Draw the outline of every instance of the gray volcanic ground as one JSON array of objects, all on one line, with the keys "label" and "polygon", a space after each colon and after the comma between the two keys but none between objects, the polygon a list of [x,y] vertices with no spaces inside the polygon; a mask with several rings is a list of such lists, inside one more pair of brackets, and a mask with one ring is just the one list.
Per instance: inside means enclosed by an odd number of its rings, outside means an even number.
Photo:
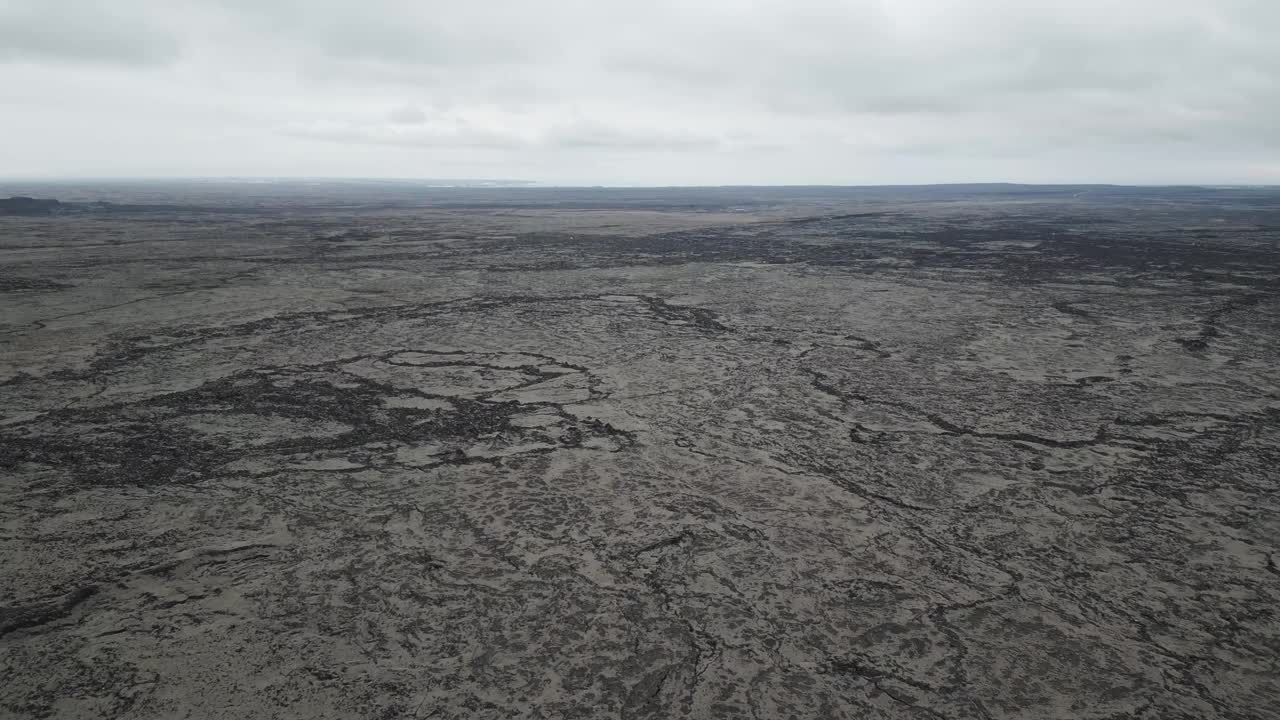
[{"label": "gray volcanic ground", "polygon": [[1280,702],[1280,190],[1012,186],[659,190],[446,189],[400,184],[186,184],[2,187],[0,193],[59,198],[58,206],[24,203],[0,220],[0,715],[11,718],[1277,718]]}]

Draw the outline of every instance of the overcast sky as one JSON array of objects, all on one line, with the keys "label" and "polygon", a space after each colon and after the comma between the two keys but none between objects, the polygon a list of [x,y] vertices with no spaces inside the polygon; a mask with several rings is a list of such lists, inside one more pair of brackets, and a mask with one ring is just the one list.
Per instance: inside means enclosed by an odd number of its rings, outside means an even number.
[{"label": "overcast sky", "polygon": [[327,0],[0,0],[0,176],[309,176],[515,178],[566,184],[727,184],[971,182],[1280,183],[1280,0]]}]

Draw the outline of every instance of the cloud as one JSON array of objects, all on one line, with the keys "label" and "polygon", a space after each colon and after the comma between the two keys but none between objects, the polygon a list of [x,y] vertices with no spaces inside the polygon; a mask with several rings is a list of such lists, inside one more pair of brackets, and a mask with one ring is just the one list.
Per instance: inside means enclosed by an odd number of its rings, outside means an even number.
[{"label": "cloud", "polygon": [[427,120],[427,115],[421,108],[415,105],[403,105],[389,112],[387,116],[388,121],[395,124],[414,125],[419,125],[424,124]]},{"label": "cloud", "polygon": [[612,125],[597,121],[576,120],[552,126],[541,137],[543,143],[560,148],[656,151],[674,152],[696,150],[714,150],[722,146],[721,141],[711,134],[703,134],[655,125],[641,127],[620,125]]},{"label": "cloud", "polygon": [[482,148],[489,149],[514,148],[530,144],[530,140],[514,133],[460,123],[433,123],[373,122],[365,123],[348,121],[316,120],[318,121],[289,123],[278,130],[282,135],[341,144],[361,144],[411,148]]},{"label": "cloud", "polygon": [[138,66],[167,64],[177,58],[180,46],[175,38],[138,15],[124,2],[117,4],[68,2],[50,3],[32,3],[13,2],[0,5],[0,61],[106,63]]},{"label": "cloud", "polygon": [[713,150],[724,146],[724,142],[715,136],[678,131],[640,123],[609,124],[577,118],[564,121],[543,117],[526,117],[515,123],[507,123],[501,112],[472,118],[444,112],[428,114],[416,106],[408,105],[395,109],[384,117],[315,120],[289,123],[278,129],[282,135],[312,140],[412,148],[461,148],[590,151],[652,151],[675,152],[694,150]]},{"label": "cloud", "polygon": [[[170,141],[165,162],[185,162],[191,175],[239,162],[245,174],[298,162],[299,174],[419,172],[425,158],[456,175],[505,167],[539,173],[539,179],[592,182],[889,182],[987,179],[1174,182],[1277,181],[1259,157],[1280,147],[1279,3],[1256,0],[1024,0],[729,0],[625,2],[618,0],[492,0],[482,3],[406,0],[125,0],[112,4],[71,0],[0,0],[0,79],[13,96],[0,130],[22,130],[34,140],[0,159],[29,173],[52,169],[50,148],[69,146],[40,128],[60,127],[63,116],[95,117],[106,142],[84,143],[77,163],[101,172],[139,162],[112,154],[134,135]],[[217,157],[205,153],[221,137]]]}]

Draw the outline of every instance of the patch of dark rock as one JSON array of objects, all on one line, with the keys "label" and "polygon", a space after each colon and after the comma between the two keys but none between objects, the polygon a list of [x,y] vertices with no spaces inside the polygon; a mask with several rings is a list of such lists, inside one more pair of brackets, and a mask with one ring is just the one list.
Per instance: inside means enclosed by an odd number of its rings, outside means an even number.
[{"label": "patch of dark rock", "polygon": [[0,607],[0,636],[19,630],[40,626],[67,616],[78,605],[97,593],[98,587],[89,584],[63,596],[42,602],[8,607]]},{"label": "patch of dark rock", "polygon": [[23,196],[14,196],[6,199],[0,199],[0,215],[35,216],[46,216],[55,214],[61,211],[64,206],[57,199],[40,199]]},{"label": "patch of dark rock", "polygon": [[0,292],[44,292],[61,290],[73,287],[72,284],[48,278],[37,278],[5,275],[0,277]]}]

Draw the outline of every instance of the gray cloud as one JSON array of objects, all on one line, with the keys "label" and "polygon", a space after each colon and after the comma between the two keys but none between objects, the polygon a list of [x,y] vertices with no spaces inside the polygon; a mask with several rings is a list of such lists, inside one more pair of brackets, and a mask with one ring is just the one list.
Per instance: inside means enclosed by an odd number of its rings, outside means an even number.
[{"label": "gray cloud", "polygon": [[0,61],[46,62],[51,61],[137,65],[166,64],[176,59],[179,49],[179,40],[137,15],[125,2],[112,6],[106,3],[34,3],[11,2],[0,5]]},{"label": "gray cloud", "polygon": [[409,125],[419,125],[425,123],[428,118],[425,112],[419,107],[415,105],[405,105],[394,109],[387,114],[387,119],[390,123]]},{"label": "gray cloud", "polygon": [[535,119],[520,127],[511,127],[501,123],[490,124],[444,113],[430,116],[416,106],[404,106],[393,110],[382,117],[290,123],[279,129],[282,135],[333,142],[406,147],[610,151],[659,151],[672,152],[721,149],[728,145],[716,136],[649,126],[604,123],[579,118],[542,125]]},{"label": "gray cloud", "polygon": [[[147,172],[174,167],[184,174],[347,174],[521,174],[558,182],[918,182],[985,180],[1161,182],[1280,182],[1280,42],[1280,3],[1257,0],[1025,0],[782,0],[624,3],[617,0],[493,0],[483,3],[395,0],[125,0],[115,4],[41,0],[0,0],[0,82],[15,90],[0,130],[23,131],[33,142],[0,151],[5,166],[30,174]],[[76,117],[94,117],[97,141],[56,134]]]}]

